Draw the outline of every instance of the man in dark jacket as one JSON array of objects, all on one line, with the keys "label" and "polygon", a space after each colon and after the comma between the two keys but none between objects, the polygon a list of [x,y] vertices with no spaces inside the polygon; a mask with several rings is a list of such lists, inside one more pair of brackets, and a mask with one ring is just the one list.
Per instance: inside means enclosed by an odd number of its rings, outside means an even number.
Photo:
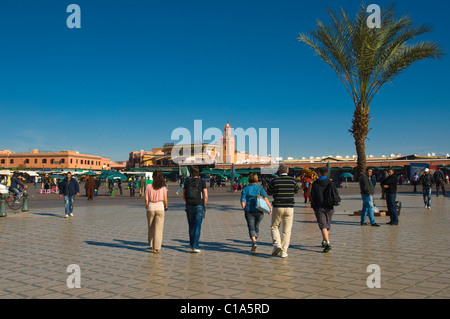
[{"label": "man in dark jacket", "polygon": [[444,171],[442,171],[438,169],[433,175],[434,181],[436,185],[436,195],[438,198],[440,189],[442,189],[443,194],[444,198],[446,196],[446,192],[445,185],[447,182],[447,181],[443,172]]},{"label": "man in dark jacket", "polygon": [[11,181],[11,186],[10,184],[9,190],[15,194],[15,202],[18,203],[19,203],[19,201],[21,193],[19,189],[19,185],[22,189],[26,189],[27,188],[20,180],[17,173],[14,173],[13,177]]},{"label": "man in dark jacket", "polygon": [[419,180],[422,185],[423,191],[424,207],[428,209],[431,209],[431,192],[432,186],[434,183],[434,181],[432,176],[429,172],[429,170],[430,169],[426,168],[423,174],[422,176],[421,174],[420,180]]},{"label": "man in dark jacket", "polygon": [[329,234],[331,226],[332,218],[334,211],[334,207],[331,207],[325,203],[325,192],[328,187],[335,187],[332,183],[327,177],[328,173],[328,167],[321,167],[317,169],[319,178],[312,184],[311,197],[311,207],[313,208],[317,221],[319,228],[321,231],[323,240],[322,241],[323,252],[327,252],[331,250],[331,246],[329,238]]},{"label": "man in dark jacket", "polygon": [[66,218],[70,216],[73,217],[73,210],[74,198],[79,195],[79,185],[77,181],[71,177],[71,172],[67,173],[66,177],[59,185],[60,197],[64,196],[65,206],[65,216]]},{"label": "man in dark jacket", "polygon": [[360,191],[363,202],[363,207],[361,213],[361,225],[367,225],[366,221],[366,216],[368,214],[371,226],[381,226],[375,222],[374,213],[373,197],[375,188],[371,182],[372,169],[366,168],[366,173],[361,176],[359,181],[360,187]]},{"label": "man in dark jacket", "polygon": [[398,225],[398,214],[396,202],[396,198],[398,179],[393,170],[389,168],[388,173],[388,177],[381,182],[381,186],[384,188],[385,192],[386,202],[388,209],[390,220],[387,224],[392,225]]}]

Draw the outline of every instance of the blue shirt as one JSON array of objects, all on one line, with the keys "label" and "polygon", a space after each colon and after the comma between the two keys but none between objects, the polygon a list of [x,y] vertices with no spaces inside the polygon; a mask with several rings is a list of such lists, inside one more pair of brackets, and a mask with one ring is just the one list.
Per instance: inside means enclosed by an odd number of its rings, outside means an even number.
[{"label": "blue shirt", "polygon": [[256,208],[256,196],[258,196],[261,191],[261,195],[265,198],[267,197],[266,193],[263,187],[255,184],[251,184],[246,187],[245,187],[241,193],[241,202],[246,202],[245,209],[245,211],[260,212]]},{"label": "blue shirt", "polygon": [[14,178],[13,179],[10,186],[11,190],[13,188],[18,188],[18,184],[19,185],[23,188],[24,188],[24,184],[20,182],[20,180],[16,177]]}]

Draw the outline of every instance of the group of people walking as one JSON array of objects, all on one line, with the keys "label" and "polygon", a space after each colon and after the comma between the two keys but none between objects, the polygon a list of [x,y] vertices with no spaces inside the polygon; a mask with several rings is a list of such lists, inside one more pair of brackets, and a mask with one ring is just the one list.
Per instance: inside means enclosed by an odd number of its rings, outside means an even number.
[{"label": "group of people walking", "polygon": [[[271,217],[271,234],[273,246],[272,256],[279,256],[283,258],[288,256],[287,251],[290,244],[291,233],[294,217],[294,195],[299,192],[299,187],[294,177],[288,175],[288,166],[280,165],[277,176],[267,186],[267,192],[258,183],[258,174],[249,174],[249,185],[243,189],[240,200],[248,230],[248,234],[252,243],[250,252],[255,253],[257,249],[257,240],[259,236],[259,226],[264,217],[265,211],[260,209],[257,203],[258,199],[266,201],[267,212]],[[184,180],[183,195],[188,226],[190,248],[193,253],[201,253],[199,244],[202,222],[205,217],[208,198],[208,193],[205,181],[199,177],[199,169],[195,165],[191,169],[191,177]],[[160,173],[156,172],[153,177],[153,183],[147,186],[145,192],[145,204],[147,212],[148,228],[148,242],[152,253],[159,253],[161,248],[163,233],[164,213],[167,209],[167,189]],[[334,187],[336,195],[337,190],[327,177],[327,168],[318,168],[319,180],[311,190],[311,200],[323,238],[322,245],[325,253],[331,249],[329,237],[332,216],[334,211],[333,205],[327,205],[326,201],[328,186]],[[274,197],[272,203],[267,199],[270,195]]]},{"label": "group of people walking", "polygon": [[[287,251],[289,247],[294,217],[294,195],[299,192],[299,187],[295,178],[288,175],[290,169],[284,165],[280,165],[276,177],[263,187],[258,184],[258,176],[255,172],[249,175],[249,185],[242,190],[240,200],[248,230],[248,235],[251,241],[251,252],[256,253],[261,222],[266,212],[271,216],[271,234],[273,247],[272,256],[288,257]],[[328,177],[328,167],[320,167],[316,169],[317,177],[311,187],[310,200],[322,238],[323,252],[331,251],[330,230],[335,206],[339,205],[340,199],[336,186]],[[206,213],[206,207],[208,200],[208,193],[206,182],[200,178],[198,167],[192,165],[191,172],[192,177],[183,179],[183,186],[177,192],[182,191],[188,225],[189,240],[191,251],[195,253],[201,253],[199,243],[202,223]],[[162,245],[165,211],[168,211],[167,187],[161,173],[157,171],[153,175],[153,183],[146,185],[143,194],[147,213],[148,231],[148,243],[152,253],[159,253]],[[375,186],[372,180],[372,169],[368,168],[359,180],[360,191],[363,204],[360,223],[362,227],[369,224],[365,221],[368,217],[371,226],[381,226],[375,221],[374,212],[374,198]],[[380,183],[384,193],[390,218],[389,225],[399,225],[399,214],[396,197],[397,193],[398,178],[393,170],[389,169],[388,174]],[[73,216],[73,209],[74,197],[80,193],[78,182],[68,173],[66,178],[60,183],[60,196],[64,196],[65,202],[65,217]],[[423,187],[423,195],[425,208],[431,209],[431,188],[436,181],[427,168],[419,180]],[[266,208],[262,210],[260,201],[264,201]],[[273,196],[273,202],[269,201],[268,196]],[[88,199],[93,195],[89,192]]]}]

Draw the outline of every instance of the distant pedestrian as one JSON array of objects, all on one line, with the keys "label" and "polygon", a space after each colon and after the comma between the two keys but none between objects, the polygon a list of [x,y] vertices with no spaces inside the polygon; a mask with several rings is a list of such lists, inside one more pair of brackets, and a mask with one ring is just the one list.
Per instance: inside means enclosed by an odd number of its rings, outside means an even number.
[{"label": "distant pedestrian", "polygon": [[[278,176],[273,179],[268,186],[268,194],[273,196],[273,200],[272,204],[273,208],[271,224],[271,232],[274,249],[273,248],[272,256],[276,256],[281,253],[281,257],[284,258],[288,256],[287,251],[290,241],[294,215],[294,194],[298,193],[299,189],[296,181],[293,177],[288,175],[289,168],[285,165],[281,164],[278,170]],[[279,229],[282,224],[282,230],[281,237]]]},{"label": "distant pedestrian", "polygon": [[422,191],[424,203],[424,208],[429,209],[431,209],[431,193],[434,182],[432,175],[429,172],[429,168],[426,168],[423,174],[420,178],[420,182],[422,186]]},{"label": "distant pedestrian", "polygon": [[176,192],[177,196],[179,194],[180,190],[182,190],[184,187],[184,179],[183,175],[180,175],[179,180],[179,187],[177,191]]},{"label": "distant pedestrian", "polygon": [[381,187],[381,182],[382,182],[388,177],[388,173],[387,169],[385,169],[382,174],[380,182],[381,190],[381,198],[379,199],[385,199],[385,189],[382,185]]},{"label": "distant pedestrian", "polygon": [[413,192],[416,193],[417,191],[417,186],[419,182],[419,176],[417,172],[418,171],[416,171],[411,179],[411,182],[414,187]]},{"label": "distant pedestrian", "polygon": [[95,189],[94,196],[98,196],[99,188],[101,185],[101,183],[99,179],[97,178],[95,178]]},{"label": "distant pedestrian", "polygon": [[71,172],[67,173],[66,177],[59,185],[59,195],[60,197],[64,196],[65,206],[65,216],[66,218],[70,216],[73,217],[73,211],[75,196],[78,196],[80,191],[78,182],[73,178],[72,179]]},{"label": "distant pedestrian", "polygon": [[123,191],[121,178],[118,178],[117,181],[117,183],[120,195],[123,195]]},{"label": "distant pedestrian", "polygon": [[129,178],[128,185],[130,192],[130,197],[134,197],[135,196],[136,180],[135,182],[134,178]]},{"label": "distant pedestrian", "polygon": [[200,253],[199,242],[202,222],[204,217],[208,195],[206,184],[206,182],[199,177],[199,170],[197,166],[192,166],[191,171],[192,177],[188,179],[184,182],[183,198],[186,204],[185,208],[189,229],[190,246],[193,253]]},{"label": "distant pedestrian", "polygon": [[89,176],[85,183],[86,194],[87,196],[87,200],[93,200],[95,188],[96,187],[94,177],[90,176]]},{"label": "distant pedestrian", "polygon": [[144,178],[142,177],[141,176],[138,183],[139,185],[139,197],[140,197],[144,196],[146,186],[146,182]]},{"label": "distant pedestrian", "polygon": [[368,215],[371,226],[377,226],[375,227],[381,226],[375,222],[374,211],[373,197],[375,189],[371,181],[372,169],[367,168],[365,173],[360,177],[359,186],[360,184],[360,191],[363,202],[363,205],[361,213],[361,219],[360,223],[363,227],[363,225],[367,225],[366,220],[366,216]]},{"label": "distant pedestrian", "polygon": [[[328,177],[328,167],[319,167],[317,170],[319,177],[313,184],[311,192],[311,207],[313,208],[322,237],[322,244],[323,252],[329,252],[331,249],[331,245],[329,236],[334,210],[333,199],[328,197],[332,194],[338,194],[336,186],[332,183]],[[340,201],[339,197],[335,198]]]},{"label": "distant pedestrian", "polygon": [[168,206],[167,195],[167,189],[162,174],[157,170],[153,175],[153,183],[147,185],[144,193],[145,199],[145,204],[147,213],[148,229],[148,241],[150,249],[153,253],[159,253],[161,249],[163,234],[165,212]]},{"label": "distant pedestrian", "polygon": [[269,214],[273,213],[272,212],[272,208],[265,191],[262,186],[257,185],[258,181],[258,175],[255,173],[251,173],[249,176],[249,185],[244,188],[241,193],[241,205],[244,210],[245,217],[247,224],[249,235],[252,242],[252,246],[251,251],[255,253],[257,246],[257,239],[259,235],[259,225],[262,220],[264,216],[264,213],[258,210],[256,206],[257,196],[261,195],[265,200],[270,210]]},{"label": "distant pedestrian", "polygon": [[311,194],[312,180],[310,176],[306,174],[305,174],[303,178],[302,179],[302,186],[304,201],[304,203],[308,203],[308,199],[310,203],[311,202],[310,195]]},{"label": "distant pedestrian", "polygon": [[393,225],[398,225],[399,220],[398,219],[398,212],[397,207],[396,198],[398,179],[393,170],[389,168],[388,173],[388,177],[384,179],[381,185],[385,190],[385,194],[388,211],[390,217],[390,221],[386,224]]},{"label": "distant pedestrian", "polygon": [[447,180],[445,174],[444,176],[444,172],[438,169],[433,175],[435,184],[436,184],[436,195],[438,198],[440,189],[442,190],[444,198],[446,195],[445,183],[446,184],[447,184]]}]

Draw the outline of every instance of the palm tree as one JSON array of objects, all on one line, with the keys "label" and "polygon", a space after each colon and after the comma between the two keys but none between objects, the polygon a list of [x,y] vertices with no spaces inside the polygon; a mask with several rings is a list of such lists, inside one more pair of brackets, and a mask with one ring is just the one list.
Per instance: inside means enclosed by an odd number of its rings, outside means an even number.
[{"label": "palm tree", "polygon": [[335,72],[341,80],[352,99],[355,106],[350,132],[354,139],[357,155],[358,177],[366,170],[366,157],[365,142],[369,132],[370,112],[370,104],[372,100],[384,84],[390,82],[409,66],[415,62],[426,58],[441,59],[443,52],[439,45],[430,41],[411,43],[413,39],[420,35],[431,32],[431,27],[427,24],[415,26],[407,15],[396,18],[397,13],[394,7],[388,7],[381,11],[381,28],[368,28],[367,19],[366,5],[362,4],[353,21],[343,9],[336,13],[328,8],[328,13],[331,19],[331,25],[326,26],[318,20],[317,27],[309,34],[300,33],[298,40],[310,46]]}]

